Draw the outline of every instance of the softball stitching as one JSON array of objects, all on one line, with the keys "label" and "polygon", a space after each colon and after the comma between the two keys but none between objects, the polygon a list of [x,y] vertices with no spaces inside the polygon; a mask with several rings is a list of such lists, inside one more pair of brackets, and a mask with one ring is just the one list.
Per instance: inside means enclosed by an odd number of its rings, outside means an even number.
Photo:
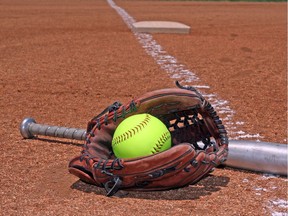
[{"label": "softball stitching", "polygon": [[124,141],[130,138],[134,135],[139,132],[146,127],[149,122],[150,122],[151,118],[149,115],[146,115],[144,119],[137,125],[134,127],[130,129],[126,132],[125,133],[118,136],[113,139],[113,145],[115,146]]},{"label": "softball stitching", "polygon": [[155,145],[155,147],[153,147],[152,154],[155,154],[160,152],[162,147],[165,143],[170,137],[170,132],[168,131],[166,132],[164,132]]}]

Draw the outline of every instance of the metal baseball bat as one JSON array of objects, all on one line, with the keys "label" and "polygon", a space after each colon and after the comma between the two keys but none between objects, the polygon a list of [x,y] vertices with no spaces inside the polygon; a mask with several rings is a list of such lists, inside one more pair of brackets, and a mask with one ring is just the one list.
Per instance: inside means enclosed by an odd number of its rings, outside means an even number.
[{"label": "metal baseball bat", "polygon": [[283,144],[267,142],[260,142],[244,140],[229,140],[229,151],[227,160],[225,164],[230,167],[248,170],[279,175],[283,175],[287,176],[287,172],[288,170],[287,166],[288,162],[288,148],[287,144]]},{"label": "metal baseball bat", "polygon": [[[268,173],[279,175],[283,175],[287,176],[287,171],[288,157],[287,155],[288,151],[287,145],[283,144],[274,143],[266,142],[262,142],[239,140],[229,140],[229,152],[227,162],[226,160],[225,165],[233,168],[242,169],[259,172]],[[20,132],[24,138],[33,138],[37,135],[41,135],[55,137],[63,138],[80,140],[84,140],[86,136],[86,129],[71,128],[38,124],[36,122],[33,118],[25,118],[20,125]]]}]

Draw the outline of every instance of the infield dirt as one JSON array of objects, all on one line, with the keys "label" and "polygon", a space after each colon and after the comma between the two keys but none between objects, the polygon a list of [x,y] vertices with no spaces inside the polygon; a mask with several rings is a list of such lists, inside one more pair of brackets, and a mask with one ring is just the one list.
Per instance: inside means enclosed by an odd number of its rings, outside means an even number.
[{"label": "infield dirt", "polygon": [[[85,128],[89,120],[115,101],[127,102],[133,98],[149,91],[174,86],[174,82],[145,51],[134,35],[114,9],[105,0],[25,0],[1,0],[0,5],[0,76],[1,168],[0,192],[1,202],[0,215],[213,215],[287,215],[287,178],[224,168],[218,168],[206,178],[191,186],[175,190],[145,193],[131,192],[124,198],[107,198],[103,189],[80,182],[76,177],[68,174],[67,167],[69,160],[80,153],[82,142],[41,137],[34,140],[22,140],[18,127],[24,117],[34,117],[37,122],[61,126]],[[228,101],[231,108],[234,112],[232,121],[239,123],[236,130],[249,134],[259,134],[258,140],[287,144],[287,3],[260,3],[136,1],[115,0],[115,4],[127,11],[136,21],[149,20],[177,21],[192,27],[190,35],[164,34],[154,34],[153,38],[171,55],[188,68],[197,74],[203,84],[210,86],[209,91]],[[230,138],[235,138],[237,134],[230,134]]]}]

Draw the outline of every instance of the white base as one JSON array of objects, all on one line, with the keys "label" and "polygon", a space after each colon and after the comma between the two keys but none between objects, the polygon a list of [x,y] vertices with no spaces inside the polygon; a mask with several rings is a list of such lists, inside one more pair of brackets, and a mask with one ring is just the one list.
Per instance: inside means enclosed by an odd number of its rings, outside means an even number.
[{"label": "white base", "polygon": [[132,24],[134,33],[135,32],[144,33],[170,33],[185,34],[189,34],[190,32],[190,27],[184,24],[178,22],[162,21],[141,21]]}]

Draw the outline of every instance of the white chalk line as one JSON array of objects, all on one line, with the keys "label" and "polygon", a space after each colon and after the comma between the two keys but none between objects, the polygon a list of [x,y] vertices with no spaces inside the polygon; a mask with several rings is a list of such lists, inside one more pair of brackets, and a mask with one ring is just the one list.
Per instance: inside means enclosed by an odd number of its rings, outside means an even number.
[{"label": "white chalk line", "polygon": [[199,90],[202,94],[213,106],[218,113],[224,116],[222,119],[227,129],[229,137],[236,140],[241,139],[252,138],[258,140],[263,137],[258,134],[249,134],[243,131],[238,131],[236,126],[244,125],[244,122],[234,122],[233,119],[235,112],[230,107],[228,101],[221,99],[215,94],[209,94],[204,91],[211,88],[207,85],[203,84],[197,75],[190,70],[184,65],[179,63],[177,59],[169,54],[164,50],[162,46],[157,43],[151,34],[134,32],[132,30],[133,26],[132,24],[137,21],[131,16],[122,8],[116,5],[113,0],[107,0],[108,4],[118,13],[126,24],[131,30],[148,55],[150,55],[161,68],[168,73],[168,74],[172,79],[177,80],[182,84],[188,84],[193,86]]}]

